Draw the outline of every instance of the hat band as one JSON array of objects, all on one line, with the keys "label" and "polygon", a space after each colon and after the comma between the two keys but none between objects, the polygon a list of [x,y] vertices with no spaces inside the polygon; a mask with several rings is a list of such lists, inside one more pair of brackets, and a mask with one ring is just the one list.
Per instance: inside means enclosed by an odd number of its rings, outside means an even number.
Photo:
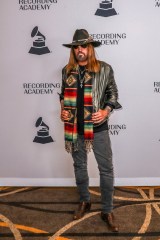
[{"label": "hat band", "polygon": [[75,42],[88,41],[90,39],[80,39],[82,40],[76,40],[72,42],[74,43]]}]

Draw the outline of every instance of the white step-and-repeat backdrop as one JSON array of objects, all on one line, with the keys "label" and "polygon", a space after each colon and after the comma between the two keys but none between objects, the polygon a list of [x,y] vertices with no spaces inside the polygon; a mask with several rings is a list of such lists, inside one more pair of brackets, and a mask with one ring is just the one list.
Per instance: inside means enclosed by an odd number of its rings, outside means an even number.
[{"label": "white step-and-repeat backdrop", "polygon": [[[60,93],[61,83],[61,69],[68,62],[69,50],[61,45],[65,43],[70,43],[76,29],[83,28],[87,29],[94,39],[102,42],[102,46],[96,49],[98,58],[112,65],[119,90],[119,101],[124,108],[111,115],[109,123],[115,170],[115,185],[160,185],[160,179],[160,83],[160,32],[159,28],[160,20],[160,0],[115,0],[111,1],[93,0],[0,0],[0,140],[0,185],[70,186],[75,185],[72,158],[64,149],[63,130],[63,124],[60,120],[60,109],[58,93]],[[99,185],[99,175],[96,162],[92,153],[89,156],[89,165],[90,185]]]}]

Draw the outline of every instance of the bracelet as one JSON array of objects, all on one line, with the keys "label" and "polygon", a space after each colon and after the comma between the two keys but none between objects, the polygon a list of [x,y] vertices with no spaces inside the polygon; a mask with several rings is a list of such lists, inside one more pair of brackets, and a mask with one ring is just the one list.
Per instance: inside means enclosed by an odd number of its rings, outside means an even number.
[{"label": "bracelet", "polygon": [[112,109],[110,108],[112,107],[107,106],[105,109],[110,113]]}]

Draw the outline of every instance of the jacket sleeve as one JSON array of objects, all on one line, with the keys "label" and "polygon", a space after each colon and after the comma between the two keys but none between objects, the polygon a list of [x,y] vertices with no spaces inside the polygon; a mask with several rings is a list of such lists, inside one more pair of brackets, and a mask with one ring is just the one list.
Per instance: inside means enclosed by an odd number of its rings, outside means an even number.
[{"label": "jacket sleeve", "polygon": [[121,108],[121,105],[117,102],[118,96],[118,91],[114,76],[114,73],[112,68],[110,65],[110,70],[108,78],[108,82],[105,92],[105,96],[104,103],[105,101],[105,106],[108,106],[112,108],[110,109],[117,109]]}]

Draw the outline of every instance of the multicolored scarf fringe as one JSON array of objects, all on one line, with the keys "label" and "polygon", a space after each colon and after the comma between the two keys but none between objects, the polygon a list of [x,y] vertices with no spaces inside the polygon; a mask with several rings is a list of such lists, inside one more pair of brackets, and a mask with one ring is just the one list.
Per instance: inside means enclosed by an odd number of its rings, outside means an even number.
[{"label": "multicolored scarf fringe", "polygon": [[[69,76],[66,80],[65,82],[64,103],[64,109],[68,111],[69,111],[69,119],[64,123],[65,139],[65,148],[67,152],[71,153],[78,150],[78,145],[77,136],[78,138],[77,129],[77,92],[78,72],[76,71],[72,71]],[[84,139],[86,151],[89,152],[93,147],[93,127],[92,114],[93,110],[92,99],[92,78],[88,72],[86,70],[84,77]]]}]

